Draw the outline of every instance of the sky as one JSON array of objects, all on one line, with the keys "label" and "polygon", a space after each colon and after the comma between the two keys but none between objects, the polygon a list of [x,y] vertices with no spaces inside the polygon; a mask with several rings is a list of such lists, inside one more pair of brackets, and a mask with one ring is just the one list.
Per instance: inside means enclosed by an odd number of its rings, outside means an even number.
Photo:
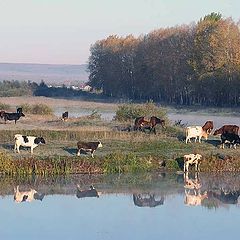
[{"label": "sky", "polygon": [[31,63],[54,64],[84,64],[88,62],[88,58],[90,54],[90,46],[98,40],[104,39],[111,35],[125,36],[132,34],[137,37],[142,34],[146,34],[156,29],[197,22],[202,17],[212,12],[219,12],[225,17],[232,17],[237,22],[240,18],[240,5],[239,0],[0,0],[0,63]]}]

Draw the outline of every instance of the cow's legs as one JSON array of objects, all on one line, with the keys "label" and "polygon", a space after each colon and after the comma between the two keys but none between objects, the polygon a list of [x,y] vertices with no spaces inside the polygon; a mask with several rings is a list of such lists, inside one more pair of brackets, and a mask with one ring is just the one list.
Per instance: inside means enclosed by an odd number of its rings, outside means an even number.
[{"label": "cow's legs", "polygon": [[92,150],[91,153],[92,158],[94,158],[93,154],[95,150]]},{"label": "cow's legs", "polygon": [[16,152],[17,150],[17,153],[20,153],[19,148],[20,146],[16,144],[15,143],[14,151]]}]

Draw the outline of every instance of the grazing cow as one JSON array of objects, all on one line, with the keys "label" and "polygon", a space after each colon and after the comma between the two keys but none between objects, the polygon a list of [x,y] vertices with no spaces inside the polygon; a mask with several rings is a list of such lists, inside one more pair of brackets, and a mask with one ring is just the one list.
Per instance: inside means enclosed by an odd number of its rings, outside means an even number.
[{"label": "grazing cow", "polygon": [[144,117],[139,117],[135,119],[134,128],[134,130],[141,130],[141,131],[145,129],[150,129],[150,133],[151,132],[153,131],[156,135],[156,130],[155,128],[157,124],[160,124],[164,129],[165,127],[165,120],[159,118],[154,116],[152,116],[149,121],[147,119],[146,121]]},{"label": "grazing cow", "polygon": [[21,117],[25,117],[25,115],[21,112],[14,113],[10,113],[4,112],[3,115],[4,121],[5,119],[5,125],[7,120],[12,121],[14,120],[15,122],[16,125],[17,120],[21,119],[19,118]]},{"label": "grazing cow", "polygon": [[25,135],[17,134],[14,137],[15,142],[14,151],[20,153],[19,148],[20,146],[29,147],[31,148],[31,154],[33,154],[33,149],[39,145],[40,144],[45,144],[45,141],[43,137],[26,136]]},{"label": "grazing cow", "polygon": [[63,113],[62,114],[62,120],[65,121],[68,119],[68,111],[67,111]]},{"label": "grazing cow", "polygon": [[213,121],[208,121],[203,125],[202,129],[209,134],[212,132],[213,128]]},{"label": "grazing cow", "polygon": [[238,134],[239,128],[239,126],[235,125],[226,125],[222,126],[220,129],[214,130],[216,131],[212,134],[215,135],[227,133],[233,133]]},{"label": "grazing cow", "polygon": [[231,146],[235,147],[233,148],[236,149],[236,145],[239,144],[240,144],[240,139],[239,135],[238,135],[234,133],[228,133],[226,132],[222,134],[221,137],[221,145],[224,150],[224,145],[225,143],[229,143],[231,145],[229,146],[231,149]]},{"label": "grazing cow", "polygon": [[161,196],[160,200],[156,200],[154,194],[148,194],[148,196],[146,197],[144,197],[140,194],[133,194],[133,199],[134,205],[138,206],[139,207],[155,207],[161,205],[163,205],[164,201],[164,197]]},{"label": "grazing cow", "polygon": [[184,172],[188,172],[189,165],[191,165],[195,164],[195,170],[196,172],[200,170],[200,164],[202,159],[202,155],[198,154],[187,154],[189,155],[184,155]]},{"label": "grazing cow", "polygon": [[94,157],[93,154],[96,150],[97,148],[101,148],[102,147],[102,143],[100,141],[94,142],[85,142],[79,141],[77,144],[77,156],[80,156],[81,151],[87,152],[91,152],[91,156]]},{"label": "grazing cow", "polygon": [[29,190],[31,191],[20,192],[19,190],[19,186],[15,187],[17,188],[14,187],[14,201],[18,203],[23,202],[30,202],[34,200],[41,200],[41,202],[44,197],[44,194],[39,194],[36,190],[32,189]]},{"label": "grazing cow", "polygon": [[77,185],[77,192],[76,194],[77,198],[93,197],[95,197],[99,198],[99,194],[97,190],[91,185],[89,189],[85,190],[81,190],[79,185]]},{"label": "grazing cow", "polygon": [[199,139],[199,143],[201,142],[201,138],[204,137],[207,141],[208,135],[209,134],[205,131],[203,129],[201,126],[190,126],[186,128],[186,143],[187,145],[188,141],[191,142],[190,138],[195,138],[195,143],[197,140],[197,136]]}]

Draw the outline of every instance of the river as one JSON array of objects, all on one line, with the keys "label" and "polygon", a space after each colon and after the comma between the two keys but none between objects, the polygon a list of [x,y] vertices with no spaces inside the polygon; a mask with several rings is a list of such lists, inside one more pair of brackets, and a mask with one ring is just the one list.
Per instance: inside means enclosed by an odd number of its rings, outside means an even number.
[{"label": "river", "polygon": [[[0,202],[1,222],[0,226],[1,238],[5,240],[12,239],[24,240],[33,239],[79,239],[108,240],[136,239],[140,240],[175,239],[224,239],[238,238],[239,234],[238,228],[240,212],[239,204],[240,186],[240,174],[223,174],[219,175],[195,174],[186,175],[165,173],[156,174],[126,175],[75,175],[43,178],[35,177],[24,179],[2,177],[0,181],[0,192],[1,198]],[[92,184],[95,189],[89,189]]]}]

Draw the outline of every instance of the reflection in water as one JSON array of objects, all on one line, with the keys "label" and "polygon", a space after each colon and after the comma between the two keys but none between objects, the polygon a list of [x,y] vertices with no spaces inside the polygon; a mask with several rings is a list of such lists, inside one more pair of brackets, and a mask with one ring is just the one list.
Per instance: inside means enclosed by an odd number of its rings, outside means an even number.
[{"label": "reflection in water", "polygon": [[15,187],[17,188],[14,187],[14,201],[18,203],[23,202],[32,202],[34,200],[38,200],[42,201],[44,197],[44,194],[39,194],[36,190],[32,189],[31,189],[28,191],[19,191],[19,186]]},{"label": "reflection in water", "polygon": [[93,197],[95,197],[99,198],[99,194],[97,190],[91,185],[89,189],[85,190],[81,190],[79,185],[77,185],[77,192],[76,194],[77,198]]},{"label": "reflection in water", "polygon": [[201,193],[201,188],[202,186],[199,177],[198,173],[195,173],[195,178],[193,179],[189,178],[188,173],[188,172],[184,174],[184,180],[185,196],[184,203],[187,205],[192,206],[196,206],[201,205],[202,201],[208,197],[207,192]]},{"label": "reflection in water", "polygon": [[107,198],[114,194],[120,197],[121,194],[130,195],[135,207],[148,207],[153,208],[161,205],[165,205],[173,196],[179,196],[182,200],[182,204],[190,206],[198,206],[200,205],[209,209],[215,209],[226,206],[228,204],[238,204],[240,193],[240,175],[236,174],[215,174],[210,175],[201,173],[187,173],[181,175],[168,173],[164,174],[125,175],[80,175],[62,176],[45,178],[35,177],[28,179],[0,178],[0,196],[12,195],[12,185],[15,185],[14,192],[14,201],[19,203],[22,202],[31,202],[34,200],[42,200],[47,197],[52,195],[61,196],[65,195],[74,196],[78,198],[99,198],[100,194]]},{"label": "reflection in water", "polygon": [[225,192],[222,188],[221,190],[215,191],[209,191],[208,193],[209,199],[214,198],[225,204],[236,204],[238,203],[238,199],[240,195],[240,190],[235,191]]},{"label": "reflection in water", "polygon": [[163,205],[164,201],[164,197],[161,196],[160,200],[156,200],[155,198],[155,194],[147,194],[147,196],[144,196],[144,194],[133,194],[133,199],[134,205],[138,206],[139,207],[155,207],[161,205]]},{"label": "reflection in water", "polygon": [[[0,177],[0,222],[1,239],[35,240],[46,239],[78,239],[80,235],[82,239],[99,240],[116,240],[127,239],[150,240],[165,239],[178,240],[180,235],[184,238],[191,236],[192,240],[213,239],[223,240],[238,237],[239,209],[237,204],[240,193],[240,174],[195,174],[190,172],[185,174],[159,174],[119,175],[73,175],[42,178],[35,176],[24,179],[5,177]],[[13,186],[15,186],[14,193],[15,202],[31,202],[31,204],[16,204],[12,201],[13,197]],[[197,227],[186,228],[189,224],[197,221]],[[98,197],[101,191],[102,197]],[[44,200],[43,202],[33,200]]]}]

